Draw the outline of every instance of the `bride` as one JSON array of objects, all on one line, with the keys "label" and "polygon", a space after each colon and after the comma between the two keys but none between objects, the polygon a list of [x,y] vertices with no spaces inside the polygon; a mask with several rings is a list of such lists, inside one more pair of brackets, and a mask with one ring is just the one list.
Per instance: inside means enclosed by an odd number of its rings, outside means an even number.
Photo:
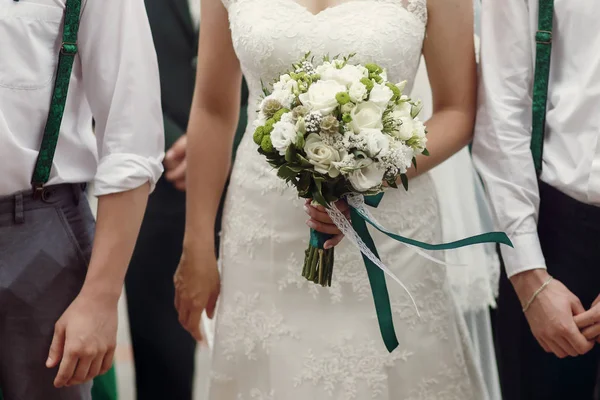
[{"label": "bride", "polygon": [[[264,0],[203,0],[197,84],[188,132],[187,219],[183,256],[175,278],[177,307],[181,323],[200,341],[200,319],[204,309],[212,317],[218,304],[209,393],[210,400],[374,399],[379,400],[482,400],[485,396],[481,375],[475,366],[464,322],[454,304],[445,269],[382,235],[372,234],[384,261],[411,290],[422,315],[418,317],[407,294],[391,280],[388,284],[400,346],[390,355],[381,340],[367,276],[359,251],[337,236],[336,261],[332,288],[320,288],[299,276],[308,237],[307,223],[324,232],[339,233],[324,212],[308,206],[276,176],[256,150],[250,125],[237,153],[225,206],[221,247],[221,276],[214,255],[213,229],[221,191],[227,179],[232,141],[237,119],[242,71],[250,88],[250,104],[259,102],[262,82],[270,82],[309,51],[316,56],[356,53],[356,63],[376,62],[386,68],[390,81],[414,80],[422,52],[426,59],[433,96],[433,113],[428,122],[430,156],[418,160],[419,170],[411,171],[409,191],[389,190],[373,214],[389,228],[417,240],[435,243],[441,239],[438,197],[428,171],[468,144],[474,121],[476,79],[471,0]],[[255,117],[251,107],[249,121]]]}]

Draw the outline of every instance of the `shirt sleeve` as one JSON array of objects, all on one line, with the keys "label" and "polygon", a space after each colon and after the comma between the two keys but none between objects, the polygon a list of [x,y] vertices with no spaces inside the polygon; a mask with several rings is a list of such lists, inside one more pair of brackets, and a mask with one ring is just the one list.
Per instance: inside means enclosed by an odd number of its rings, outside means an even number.
[{"label": "shirt sleeve", "polygon": [[99,162],[94,182],[95,195],[100,196],[134,189],[149,182],[152,190],[163,172],[162,161],[164,153],[164,138],[158,65],[148,20],[143,0],[87,0],[82,10],[78,41],[84,90],[96,123],[95,132],[97,141]]},{"label": "shirt sleeve", "polygon": [[531,34],[529,10],[524,0],[483,1],[481,27],[481,58],[480,63],[481,75],[479,93],[479,107],[473,149],[474,162],[484,181],[498,228],[506,232],[514,243],[514,249],[503,245],[502,252],[508,277],[532,269],[545,268],[545,260],[542,253],[537,232],[537,224],[539,208],[539,191],[536,174],[530,149],[532,120],[532,91],[535,53]]}]

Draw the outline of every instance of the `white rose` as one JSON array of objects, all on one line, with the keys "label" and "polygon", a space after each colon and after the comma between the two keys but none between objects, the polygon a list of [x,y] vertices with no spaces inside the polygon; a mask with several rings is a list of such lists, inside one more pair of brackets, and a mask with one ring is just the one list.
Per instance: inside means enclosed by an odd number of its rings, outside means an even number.
[{"label": "white rose", "polygon": [[412,108],[411,104],[407,102],[401,102],[401,103],[395,106],[393,110],[392,115],[394,119],[398,120],[403,117],[410,117]]},{"label": "white rose", "polygon": [[400,125],[397,130],[396,135],[399,139],[404,140],[408,140],[413,137],[414,128],[415,128],[414,124],[414,120],[409,116],[407,117],[400,117]]},{"label": "white rose", "polygon": [[295,144],[297,136],[296,126],[293,123],[285,121],[279,121],[273,125],[273,130],[271,133],[271,141],[274,147],[281,155],[285,155],[288,148],[291,144]]},{"label": "white rose", "polygon": [[349,90],[349,94],[350,98],[354,103],[358,103],[365,99],[365,98],[367,94],[367,88],[364,84],[359,81],[358,81],[351,84]]},{"label": "white rose", "polygon": [[390,145],[390,137],[382,132],[378,129],[363,129],[359,134],[364,136],[367,144],[367,152],[370,157],[380,157],[384,155],[389,151]]},{"label": "white rose", "polygon": [[340,153],[334,148],[324,143],[319,135],[313,133],[308,136],[304,148],[309,162],[315,167],[315,171],[319,172],[319,173],[328,175],[333,178],[337,177],[340,173],[338,169],[334,167],[333,163],[341,161]]},{"label": "white rose", "polygon": [[300,94],[299,98],[303,105],[310,107],[312,111],[320,111],[322,115],[330,114],[338,105],[336,98],[337,93],[346,91],[346,87],[333,80],[323,80],[315,82],[311,85],[307,93]]},{"label": "white rose", "polygon": [[383,169],[379,169],[376,163],[369,159],[365,159],[358,162],[361,168],[353,171],[347,176],[354,189],[360,192],[365,192],[375,188],[381,185],[385,172]]},{"label": "white rose", "polygon": [[341,112],[344,114],[351,114],[353,110],[354,110],[356,106],[354,103],[350,102],[348,103],[347,103],[342,106],[341,107]]},{"label": "white rose", "polygon": [[383,129],[382,112],[381,108],[369,101],[357,105],[351,113],[352,120],[350,124],[352,129],[355,133],[359,133],[363,129],[367,129],[371,128],[378,129]]},{"label": "white rose", "polygon": [[386,108],[389,102],[392,98],[394,94],[390,88],[385,85],[375,84],[369,95],[369,101],[370,101],[376,104],[381,108]]}]

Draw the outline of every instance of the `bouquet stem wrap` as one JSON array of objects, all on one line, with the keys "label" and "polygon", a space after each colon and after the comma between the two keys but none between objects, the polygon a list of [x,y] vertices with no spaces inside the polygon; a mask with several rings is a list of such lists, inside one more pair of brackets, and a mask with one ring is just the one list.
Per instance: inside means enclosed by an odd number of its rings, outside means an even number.
[{"label": "bouquet stem wrap", "polygon": [[[385,276],[386,274],[400,284],[409,296],[418,314],[419,314],[417,303],[407,288],[397,276],[386,266],[382,262],[379,256],[374,242],[367,227],[367,223],[389,237],[402,243],[416,250],[419,254],[440,264],[449,265],[430,256],[419,249],[434,251],[447,250],[485,243],[498,243],[507,245],[512,247],[512,243],[505,233],[499,232],[492,232],[474,236],[450,243],[430,244],[413,240],[385,230],[370,214],[366,208],[364,197],[353,195],[346,197],[351,211],[351,221],[347,220],[345,216],[333,205],[328,211],[331,218],[336,225],[361,252],[368,275],[381,334],[387,350],[391,352],[398,347],[399,343],[395,332],[389,295],[387,288]],[[376,206],[378,201],[368,203]]]},{"label": "bouquet stem wrap", "polygon": [[325,249],[324,246],[325,242],[333,237],[333,235],[318,232],[312,229],[311,228],[309,246],[305,254],[305,259],[302,276],[308,280],[324,287],[330,287],[331,285],[332,276],[334,261],[334,249]]}]

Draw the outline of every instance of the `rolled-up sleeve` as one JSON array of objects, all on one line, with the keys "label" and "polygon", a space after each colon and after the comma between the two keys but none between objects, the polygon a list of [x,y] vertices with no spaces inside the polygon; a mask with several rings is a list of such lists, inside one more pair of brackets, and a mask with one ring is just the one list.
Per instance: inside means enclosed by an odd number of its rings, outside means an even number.
[{"label": "rolled-up sleeve", "polygon": [[152,190],[163,172],[162,161],[164,153],[164,131],[161,107],[160,87],[157,60],[147,16],[143,0],[87,0],[83,7],[79,33],[79,54],[82,65],[82,77],[86,95],[96,123],[95,131],[98,148],[98,167],[94,182],[94,194],[98,196],[127,191],[149,183]]},{"label": "rolled-up sleeve", "polygon": [[503,247],[502,251],[508,277],[527,270],[546,267],[537,232],[537,223],[539,207],[539,192],[536,174],[530,150],[532,119],[532,94],[534,55],[530,14],[525,0],[492,0],[483,2],[481,26],[481,74],[479,98],[480,103],[473,146],[474,162],[485,183],[498,228],[506,232],[514,243],[514,248]]}]

